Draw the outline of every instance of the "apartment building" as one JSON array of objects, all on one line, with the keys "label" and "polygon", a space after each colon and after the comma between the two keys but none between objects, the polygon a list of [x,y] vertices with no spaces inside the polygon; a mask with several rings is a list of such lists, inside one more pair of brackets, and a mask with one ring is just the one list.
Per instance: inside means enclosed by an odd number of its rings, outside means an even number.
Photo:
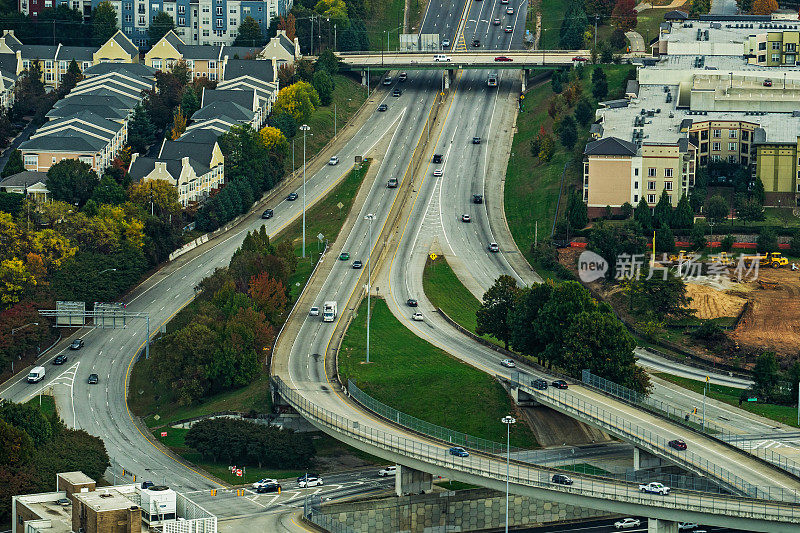
[{"label": "apartment building", "polygon": [[151,88],[154,84],[154,72],[144,65],[120,63],[102,63],[87,69],[84,73],[86,78],[77,84],[65,98],[56,103],[47,116],[49,120],[19,147],[26,170],[45,172],[53,165],[64,159],[77,159],[90,165],[96,172],[101,173],[113,160],[117,153],[127,142],[127,124],[135,106],[142,100],[142,90]]},{"label": "apartment building", "polygon": [[747,166],[752,162],[752,145],[755,131],[759,126],[756,122],[737,120],[716,121],[708,120],[702,120],[697,122],[693,121],[688,131],[690,140],[698,149],[698,162],[702,167],[711,162],[721,162],[735,163]]},{"label": "apartment building", "polygon": [[795,66],[798,62],[800,50],[800,24],[776,24],[779,29],[759,33],[748,37],[745,46],[745,52],[749,63],[765,67]]}]

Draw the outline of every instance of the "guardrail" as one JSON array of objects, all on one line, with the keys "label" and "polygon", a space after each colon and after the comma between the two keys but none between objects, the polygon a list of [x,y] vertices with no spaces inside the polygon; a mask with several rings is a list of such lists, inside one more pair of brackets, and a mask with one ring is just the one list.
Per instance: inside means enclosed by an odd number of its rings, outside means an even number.
[{"label": "guardrail", "polygon": [[670,447],[667,439],[635,424],[625,418],[575,396],[568,390],[549,388],[545,390],[534,389],[530,384],[515,380],[512,384],[522,389],[540,402],[607,431],[645,450],[655,450],[659,455],[668,457],[670,461],[691,471],[699,472],[714,479],[741,494],[753,498],[795,503],[800,502],[797,491],[793,489],[756,485],[749,482],[725,468],[713,463],[689,450],[685,451],[677,451]]},{"label": "guardrail", "polygon": [[[675,491],[663,496],[642,494],[637,485],[584,476],[575,476],[573,485],[556,485],[551,482],[551,476],[556,470],[513,462],[507,476],[513,487],[527,487],[591,498],[601,501],[615,500],[621,502],[655,508],[721,515],[746,519],[795,524],[800,520],[800,504],[779,501],[772,501],[743,497],[705,494],[688,491]],[[276,392],[299,413],[311,421],[329,428],[342,435],[395,455],[399,455],[442,469],[506,483],[506,462],[500,458],[477,454],[466,457],[457,457],[449,454],[446,448],[420,440],[414,440],[365,425],[330,411],[315,404],[287,385],[277,376],[272,376],[272,384]]]},{"label": "guardrail", "polygon": [[692,422],[688,412],[681,410],[615,383],[584,370],[582,374],[582,381],[587,385],[655,413],[683,426],[690,428],[722,441],[726,444],[732,446],[782,469],[796,476],[800,476],[800,464],[770,449],[750,449],[742,447],[738,440],[739,435],[709,420],[705,420],[705,426],[699,422]]}]

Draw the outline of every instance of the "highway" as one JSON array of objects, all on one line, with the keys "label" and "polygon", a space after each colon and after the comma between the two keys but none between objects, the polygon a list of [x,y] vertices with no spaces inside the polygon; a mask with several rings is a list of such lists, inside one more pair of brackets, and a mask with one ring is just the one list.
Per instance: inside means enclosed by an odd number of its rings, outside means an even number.
[{"label": "highway", "polygon": [[[25,382],[25,374],[21,374],[0,392],[1,398],[19,402],[27,401],[41,390],[53,390],[61,415],[69,426],[83,429],[103,439],[111,459],[142,479],[167,477],[175,490],[187,491],[220,486],[216,482],[182,464],[150,443],[151,436],[138,428],[128,410],[124,391],[134,356],[144,343],[146,323],[134,320],[124,329],[84,329],[72,337],[82,337],[86,344],[82,350],[70,352],[67,365],[52,366],[52,359],[64,350],[52,352],[42,362],[48,371],[44,382],[34,385]],[[255,211],[237,228],[182,256],[162,268],[133,291],[127,302],[127,311],[150,313],[151,332],[155,332],[194,297],[194,287],[216,268],[226,266],[248,231],[255,230],[264,223],[271,237],[302,213],[302,187],[296,189],[301,198],[294,202],[284,201],[284,195],[294,189],[283,189],[263,206],[274,208],[274,218],[265,221],[260,218],[260,210]],[[410,111],[414,108],[413,94],[427,85],[413,80],[407,82],[408,95],[398,99],[389,97],[386,92],[375,93],[368,104],[369,119],[359,132],[350,132],[352,138],[338,155],[342,162],[337,166],[328,166],[325,159],[309,170],[306,191],[309,205],[321,198],[348,172],[354,156],[366,154],[391,131],[397,132],[397,144],[409,142],[408,123],[415,124],[419,117]],[[98,385],[86,384],[89,373],[98,373],[100,380]],[[386,113],[374,112],[381,101],[389,105]],[[306,240],[313,243],[317,237],[309,235]]]},{"label": "highway", "polygon": [[[488,50],[482,51],[478,48],[472,48],[467,42],[468,51],[442,52],[446,58],[437,60],[434,53],[403,52],[399,53],[350,52],[338,54],[344,68],[350,70],[372,68],[415,70],[472,69],[520,69],[541,66],[570,66],[577,62],[588,62],[591,54],[588,50],[563,51],[557,50],[542,50],[519,52]],[[508,59],[495,59],[502,56]]]}]

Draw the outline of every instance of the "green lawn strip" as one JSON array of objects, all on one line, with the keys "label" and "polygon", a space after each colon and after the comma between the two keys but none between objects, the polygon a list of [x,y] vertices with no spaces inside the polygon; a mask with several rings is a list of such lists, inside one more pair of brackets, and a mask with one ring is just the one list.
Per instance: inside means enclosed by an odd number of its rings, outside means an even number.
[{"label": "green lawn strip", "polygon": [[451,491],[469,490],[481,487],[474,485],[458,481],[441,480],[433,482],[434,485],[438,486]]},{"label": "green lawn strip", "polygon": [[[372,16],[365,22],[371,50],[387,50],[387,33],[388,35],[388,50],[395,51],[399,49],[399,34],[402,33],[403,17],[405,5],[405,0],[373,0],[371,8]],[[412,18],[411,22],[413,25],[415,15],[420,9],[420,0],[411,0],[410,13]]]},{"label": "green lawn strip", "polygon": [[[756,402],[742,402],[741,408],[754,414],[792,426],[797,427],[797,408],[793,406],[787,406]],[[739,400],[742,390],[735,388],[716,384],[711,382],[707,391],[707,397],[735,406],[739,407]],[[655,376],[700,394],[703,392],[704,382],[664,373],[654,373]]]},{"label": "green lawn strip", "polygon": [[32,405],[39,406],[41,411],[49,418],[57,414],[56,411],[56,407],[54,397],[50,395],[43,394],[33,398],[27,402],[28,405]]},{"label": "green lawn strip", "polygon": [[[362,303],[344,339],[339,355],[339,373],[344,382],[351,378],[367,394],[388,405],[425,421],[474,436],[500,442],[505,442],[506,433],[500,419],[514,410],[513,402],[499,383],[491,376],[461,362],[416,336],[395,318],[384,301],[376,298],[373,302],[373,313],[371,318],[370,365],[360,363],[365,360],[366,301]],[[529,448],[537,445],[534,436],[526,424],[516,424],[512,430],[512,445]]]},{"label": "green lawn strip", "polygon": [[591,464],[585,463],[579,463],[575,464],[565,465],[557,467],[558,469],[572,472],[577,473],[600,476],[607,476],[610,472],[601,468],[595,466]]},{"label": "green lawn strip", "polygon": [[540,49],[548,50],[559,49],[559,40],[560,30],[568,4],[567,0],[541,0],[540,5],[540,10],[542,17],[542,28],[543,32]]},{"label": "green lawn strip", "polygon": [[[552,121],[547,112],[553,94],[550,83],[546,82],[534,88],[526,94],[524,111],[519,114],[512,146],[512,153],[507,168],[504,194],[505,212],[510,231],[518,247],[529,262],[536,268],[530,250],[538,224],[539,241],[547,241],[552,229],[564,165],[568,163],[565,179],[565,188],[580,183],[582,170],[574,161],[576,152],[581,151],[588,138],[588,128],[579,127],[575,151],[568,151],[560,143],[556,135],[556,147],[551,161],[540,165],[530,150],[530,143],[538,134],[542,126],[549,132],[552,128]],[[622,82],[631,66],[625,65],[604,65],[609,91],[608,100],[622,93]],[[583,95],[591,99],[591,67],[583,80]],[[544,277],[553,277],[553,273],[543,272]]]},{"label": "green lawn strip", "polygon": [[[307,122],[311,129],[306,134],[306,155],[307,159],[320,152],[329,141],[333,138],[335,126],[337,131],[341,130],[345,125],[366,100],[367,96],[365,88],[352,78],[341,74],[333,76],[335,83],[335,89],[333,93],[333,102],[328,106],[321,106],[314,111]],[[303,163],[303,134],[299,129],[294,138],[294,169],[301,168]],[[292,169],[292,139],[289,139],[289,153],[284,166],[288,171]],[[336,124],[334,124],[334,111],[336,116]]]},{"label": "green lawn strip", "polygon": [[664,22],[664,15],[668,12],[673,10],[662,8],[646,9],[637,15],[637,24],[634,30],[643,36],[645,44],[645,48],[649,50],[648,46],[650,41],[658,36],[660,24]]}]

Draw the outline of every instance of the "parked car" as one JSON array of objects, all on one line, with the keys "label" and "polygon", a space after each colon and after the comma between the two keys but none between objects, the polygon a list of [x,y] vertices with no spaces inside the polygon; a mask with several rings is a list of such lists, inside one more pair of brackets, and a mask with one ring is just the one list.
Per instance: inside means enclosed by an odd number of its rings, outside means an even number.
[{"label": "parked car", "polygon": [[54,358],[53,363],[55,365],[62,365],[67,362],[68,358],[66,354],[60,354]]},{"label": "parked car", "polygon": [[422,313],[420,312],[416,312],[411,316],[412,320],[417,321],[424,321],[424,318]]},{"label": "parked car", "polygon": [[469,452],[467,452],[464,448],[460,447],[451,447],[449,450],[449,454],[454,456],[461,457],[467,457],[469,456]]},{"label": "parked car", "polygon": [[93,373],[89,375],[88,380],[88,384],[98,384],[99,382],[99,378],[98,374],[94,373]]},{"label": "parked car", "polygon": [[639,490],[646,493],[655,494],[665,495],[669,494],[671,489],[661,483],[657,482],[649,482],[651,483],[643,484],[639,484]]},{"label": "parked car", "polygon": [[397,188],[398,186],[398,182],[397,178],[390,178],[387,183],[387,187],[390,188]]},{"label": "parked car", "polygon": [[359,260],[355,260],[352,264],[352,268],[355,269],[361,269],[363,265],[361,261]]},{"label": "parked car", "polygon": [[269,219],[273,217],[273,210],[271,209],[267,209],[262,213],[261,218],[264,219]]},{"label": "parked car", "polygon": [[668,445],[674,449],[681,451],[685,451],[687,449],[687,445],[684,440],[679,439],[676,439],[669,441]]},{"label": "parked car", "polygon": [[387,111],[388,107],[387,104],[383,103],[385,104],[380,104],[377,109],[377,111],[382,112],[383,112]]},{"label": "parked car", "polygon": [[349,260],[350,256],[351,255],[347,252],[342,252],[339,257],[339,261],[340,260],[344,261]]},{"label": "parked car", "polygon": [[575,482],[568,476],[563,474],[554,474],[552,477],[552,482],[558,484],[567,485],[571,485]]},{"label": "parked car", "polygon": [[262,486],[269,484],[277,484],[277,480],[275,479],[268,478],[264,478],[262,479],[257,481],[252,484],[252,488],[254,489],[258,489]]},{"label": "parked car", "polygon": [[398,78],[398,79],[400,82],[404,82],[406,81],[408,77],[406,72],[401,72]]},{"label": "parked car", "polygon": [[443,155],[441,154],[434,154],[433,157],[432,161],[434,164],[438,164],[442,162],[443,158]]},{"label": "parked car", "polygon": [[337,156],[333,156],[329,159],[329,163],[327,164],[334,166],[332,165],[337,165],[339,162],[339,157]]},{"label": "parked car", "polygon": [[312,316],[319,316],[320,312],[319,308],[320,307],[314,306],[310,308],[309,315]]},{"label": "parked car", "polygon": [[497,243],[491,242],[487,247],[487,249],[491,252],[495,253],[499,252],[499,246]]},{"label": "parked car", "polygon": [[472,198],[472,202],[475,204],[482,204],[483,202],[483,195],[479,194],[473,194]]},{"label": "parked car", "polygon": [[504,359],[499,363],[503,366],[507,368],[515,368],[516,366],[515,362],[513,360],[509,359]]},{"label": "parked car", "polygon": [[307,488],[324,485],[322,478],[313,476],[308,476],[299,481],[298,484],[299,488]]},{"label": "parked car", "polygon": [[394,476],[396,473],[396,466],[387,466],[379,471],[378,475],[381,477]]},{"label": "parked car", "polygon": [[462,214],[461,218],[462,222],[469,223],[471,222],[471,218],[469,214]]},{"label": "parked car", "polygon": [[281,485],[276,482],[272,483],[268,483],[261,486],[256,489],[256,493],[271,493],[276,492],[280,493],[281,489]]},{"label": "parked car", "polygon": [[395,88],[392,93],[392,94],[393,97],[397,97],[401,96],[402,92],[403,91],[399,88]]},{"label": "parked car", "polygon": [[557,389],[568,389],[568,385],[566,381],[562,380],[555,380],[552,382],[552,386]]},{"label": "parked car", "polygon": [[407,301],[407,305],[410,307],[417,307],[418,305],[418,303],[416,299],[410,298]]},{"label": "parked car", "polygon": [[511,62],[514,60],[506,56],[498,56],[494,58],[495,63],[496,62]]},{"label": "parked car", "polygon": [[614,524],[615,529],[629,529],[637,527],[640,527],[641,523],[642,522],[638,519],[628,517],[617,521]]},{"label": "parked car", "polygon": [[547,381],[543,379],[536,379],[531,382],[532,387],[537,390],[546,390],[548,387]]},{"label": "parked car", "polygon": [[70,350],[77,350],[81,349],[84,345],[84,341],[81,339],[76,339],[74,340],[73,340],[69,347]]},{"label": "parked car", "polygon": [[438,168],[433,171],[433,176],[436,177],[441,177],[443,174],[443,170],[440,168]]},{"label": "parked car", "polygon": [[298,198],[298,194],[295,192],[291,192],[286,198],[287,201],[294,201]]}]

